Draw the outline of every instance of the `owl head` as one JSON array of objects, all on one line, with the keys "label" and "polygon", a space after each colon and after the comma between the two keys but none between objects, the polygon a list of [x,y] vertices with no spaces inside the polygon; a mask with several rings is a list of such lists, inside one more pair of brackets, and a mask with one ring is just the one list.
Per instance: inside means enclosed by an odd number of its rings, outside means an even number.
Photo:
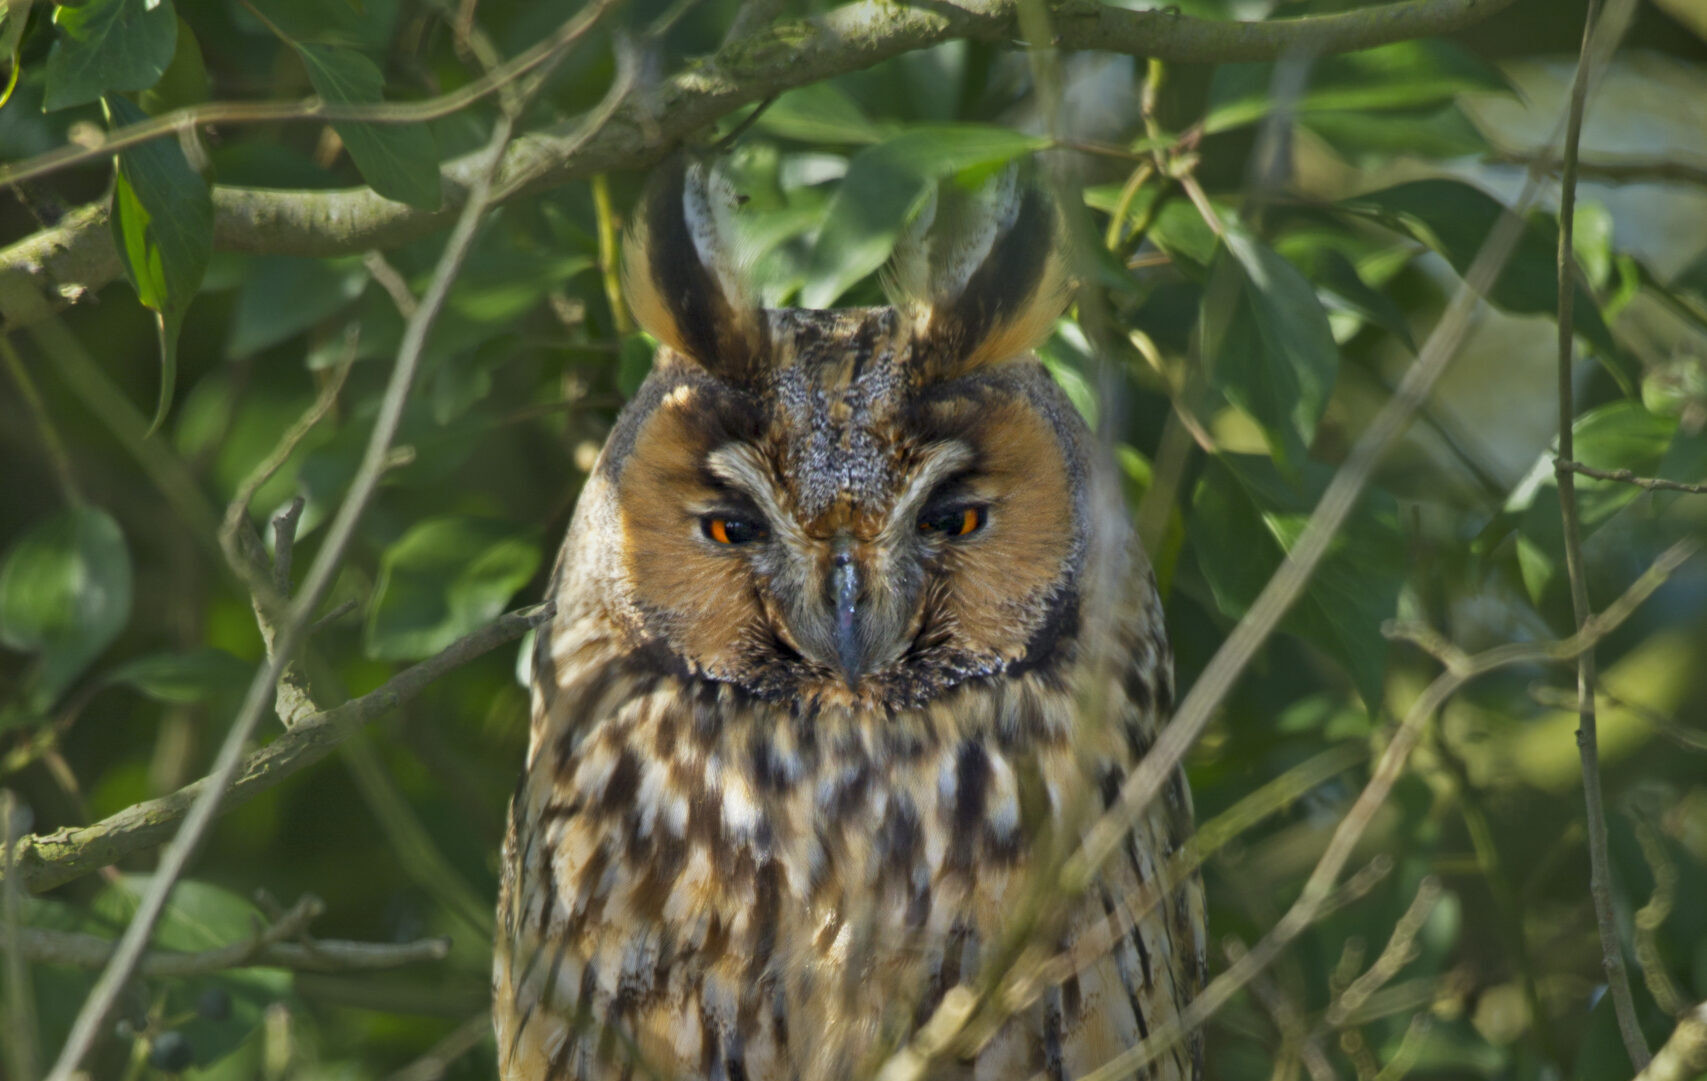
[{"label": "owl head", "polygon": [[1030,350],[1045,336],[1068,297],[1056,213],[1045,195],[1008,172],[978,192],[939,195],[902,240],[889,273],[892,306],[841,310],[763,309],[751,302],[730,246],[733,194],[703,165],[679,164],[660,172],[643,196],[625,244],[624,285],[637,319],[661,343],[652,372],[617,422],[586,490],[565,561],[599,569],[601,603],[650,658],[768,699],[900,709],[921,705],[969,680],[1055,667],[1076,647],[1088,553],[1110,516],[1094,513],[1095,446],[1082,420]]}]

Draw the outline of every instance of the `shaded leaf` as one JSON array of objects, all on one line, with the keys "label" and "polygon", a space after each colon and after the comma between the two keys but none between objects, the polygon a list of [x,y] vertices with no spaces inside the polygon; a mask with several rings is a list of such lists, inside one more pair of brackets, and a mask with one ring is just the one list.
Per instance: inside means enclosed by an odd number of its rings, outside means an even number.
[{"label": "shaded leaf", "polygon": [[[1359,196],[1345,202],[1348,209],[1392,223],[1442,255],[1461,276],[1466,273],[1505,210],[1501,203],[1476,187],[1454,180],[1426,178]],[[1530,218],[1504,270],[1491,291],[1490,299],[1498,308],[1514,313],[1556,316],[1558,302],[1556,254],[1559,233],[1550,219]],[[1605,358],[1619,357],[1619,351],[1593,297],[1579,283],[1574,306],[1574,329]]]},{"label": "shaded leaf", "polygon": [[0,645],[38,655],[40,665],[26,704],[37,713],[48,709],[71,683],[120,633],[128,621],[132,599],[132,567],[122,532],[111,515],[88,505],[67,509],[31,526],[13,544],[0,564]]},{"label": "shaded leaf", "polygon": [[201,103],[209,99],[211,86],[200,46],[192,28],[182,17],[178,17],[175,47],[169,64],[158,80],[139,96],[138,103],[144,112],[152,116],[164,113],[172,109]]},{"label": "shaded leaf", "polygon": [[320,260],[271,255],[255,258],[245,276],[232,319],[226,354],[233,358],[245,358],[283,342],[337,312],[360,296],[369,278],[358,259]]},{"label": "shaded leaf", "polygon": [[[377,194],[427,211],[439,208],[441,196],[437,151],[430,129],[421,123],[397,124],[337,122],[333,125],[362,176]],[[363,54],[349,48],[292,41],[320,98],[331,104],[378,104],[383,102],[384,77],[377,66]]]},{"label": "shaded leaf", "polygon": [[1490,148],[1488,141],[1456,103],[1432,108],[1378,112],[1350,110],[1324,110],[1311,112],[1301,120],[1303,125],[1323,139],[1339,154],[1352,161],[1378,160],[1388,155],[1446,159],[1486,153]]},{"label": "shaded leaf", "polygon": [[[1298,484],[1289,483],[1266,458],[1222,454],[1211,460],[1196,489],[1190,530],[1200,567],[1220,610],[1229,617],[1242,617],[1299,537],[1334,470],[1315,463],[1304,463]],[[1334,657],[1349,673],[1368,708],[1378,704],[1388,649],[1379,625],[1394,614],[1406,569],[1403,540],[1396,523],[1396,506],[1390,496],[1377,490],[1366,496],[1337,537],[1297,603],[1282,620],[1281,629]]]},{"label": "shaded leaf", "polygon": [[758,127],[776,136],[814,145],[861,145],[879,142],[894,131],[893,125],[878,124],[870,120],[855,101],[833,83],[821,82],[792,90],[779,96],[765,111],[757,122]]},{"label": "shaded leaf", "polygon": [[106,684],[128,686],[156,701],[169,704],[192,704],[241,693],[251,679],[251,666],[223,650],[207,648],[181,653],[161,653],[131,660],[106,673],[101,679]]},{"label": "shaded leaf", "polygon": [[1326,315],[1311,285],[1295,267],[1240,228],[1228,227],[1223,254],[1216,259],[1201,316],[1201,338],[1212,385],[1259,424],[1280,466],[1295,471],[1312,440],[1337,375],[1339,356]]},{"label": "shaded leaf", "polygon": [[47,59],[44,112],[95,102],[110,92],[143,90],[154,85],[173,60],[178,24],[171,0],[161,0],[151,5],[142,0],[87,0],[82,4],[58,6],[53,17],[59,32]]},{"label": "shaded leaf", "polygon": [[1015,158],[1048,145],[1048,140],[1001,128],[965,125],[916,128],[855,155],[831,203],[811,256],[802,302],[807,307],[826,307],[835,301],[847,288],[876,270],[889,258],[900,231],[921,206],[931,183],[953,176],[972,187]]},{"label": "shaded leaf", "polygon": [[430,655],[500,615],[511,596],[531,579],[541,559],[538,543],[502,523],[463,517],[432,518],[415,526],[383,553],[376,598],[366,626],[367,653],[378,659],[414,659]]},{"label": "shaded leaf", "polygon": [[[1511,84],[1496,67],[1441,39],[1420,39],[1317,59],[1310,65],[1305,88],[1288,107],[1303,115],[1326,110],[1368,111],[1412,108],[1444,102],[1465,91],[1510,92]],[[1204,123],[1207,132],[1223,131],[1259,120],[1275,107],[1276,62],[1218,64],[1211,84],[1209,110]]]}]

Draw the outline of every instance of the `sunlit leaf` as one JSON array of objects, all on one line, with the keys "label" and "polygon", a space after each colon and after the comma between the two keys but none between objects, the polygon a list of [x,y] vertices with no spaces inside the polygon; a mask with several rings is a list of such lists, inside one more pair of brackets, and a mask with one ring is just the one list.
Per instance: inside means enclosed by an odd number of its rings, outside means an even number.
[{"label": "sunlit leaf", "polygon": [[542,557],[536,541],[501,523],[464,517],[443,517],[420,522],[384,552],[375,601],[366,628],[367,652],[379,659],[415,659],[429,655],[495,618],[518,589],[532,577]]},{"label": "sunlit leaf", "polygon": [[[112,200],[111,228],[125,271],[143,305],[155,311],[162,372],[153,428],[159,426],[172,400],[175,381],[177,343],[185,312],[201,284],[212,249],[213,203],[207,183],[190,165],[177,140],[158,139],[126,149],[119,156]],[[115,128],[146,119],[140,108],[120,96],[103,99]]]},{"label": "sunlit leaf", "polygon": [[811,256],[802,303],[809,307],[827,307],[850,286],[876,270],[889,258],[901,229],[918,210],[933,182],[956,175],[971,185],[982,180],[1013,159],[1047,145],[1047,140],[1002,128],[971,126],[919,127],[856,154],[831,204]]},{"label": "sunlit leaf", "polygon": [[141,90],[153,86],[173,60],[178,24],[171,0],[86,0],[81,4],[57,6],[53,17],[59,32],[47,59],[44,110],[49,111],[91,103],[112,92]]},{"label": "sunlit leaf", "polygon": [[1238,227],[1226,230],[1224,254],[1215,262],[1200,319],[1203,350],[1213,385],[1231,402],[1257,421],[1279,463],[1289,471],[1296,469],[1314,436],[1337,374],[1339,357],[1326,316],[1313,288],[1294,266]]},{"label": "sunlit leaf", "polygon": [[33,525],[16,539],[0,563],[0,645],[38,655],[39,667],[27,704],[37,712],[49,708],[81,673],[122,631],[129,619],[132,600],[132,568],[124,537],[115,520],[103,510],[87,505],[69,508]]}]

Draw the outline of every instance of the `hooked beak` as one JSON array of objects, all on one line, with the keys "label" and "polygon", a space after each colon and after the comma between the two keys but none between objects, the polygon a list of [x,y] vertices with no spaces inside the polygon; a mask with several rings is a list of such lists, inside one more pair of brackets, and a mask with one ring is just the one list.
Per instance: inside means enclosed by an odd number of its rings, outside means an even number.
[{"label": "hooked beak", "polygon": [[833,559],[829,585],[834,617],[834,638],[838,661],[845,681],[850,690],[855,690],[869,663],[862,641],[860,613],[858,604],[861,584],[859,566],[854,562],[848,542],[837,543]]}]

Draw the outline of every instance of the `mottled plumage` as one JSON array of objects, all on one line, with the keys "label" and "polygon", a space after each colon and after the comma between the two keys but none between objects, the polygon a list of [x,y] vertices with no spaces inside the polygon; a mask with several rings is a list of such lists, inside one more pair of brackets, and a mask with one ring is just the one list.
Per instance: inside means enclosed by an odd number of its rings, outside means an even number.
[{"label": "mottled plumage", "polygon": [[[619,420],[583,493],[550,586],[558,614],[537,640],[529,759],[510,813],[494,985],[501,1074],[507,1079],[673,1076],[757,1081],[862,1077],[902,1044],[956,984],[974,984],[1008,925],[1039,852],[1073,841],[1146,751],[1172,702],[1171,660],[1148,567],[1132,543],[1094,438],[1030,350],[1063,304],[1053,213],[1009,175],[908,239],[894,269],[897,307],[842,311],[760,310],[749,305],[722,249],[725,207],[715,182],[694,166],[655,181],[628,244],[627,288],[638,317],[663,343],[651,375]],[[1201,983],[1204,927],[1197,880],[1167,885],[1158,904],[1134,920],[1132,907],[1165,882],[1163,865],[1190,833],[1190,797],[1177,774],[1087,896],[1042,924],[1047,946],[1086,955],[1077,972],[1039,991],[984,1044],[932,1070],[931,1077],[1066,1078],[1091,1070],[1171,1019]],[[1196,1037],[1156,1061],[1150,1076],[1185,1079],[1201,1073]]]}]

